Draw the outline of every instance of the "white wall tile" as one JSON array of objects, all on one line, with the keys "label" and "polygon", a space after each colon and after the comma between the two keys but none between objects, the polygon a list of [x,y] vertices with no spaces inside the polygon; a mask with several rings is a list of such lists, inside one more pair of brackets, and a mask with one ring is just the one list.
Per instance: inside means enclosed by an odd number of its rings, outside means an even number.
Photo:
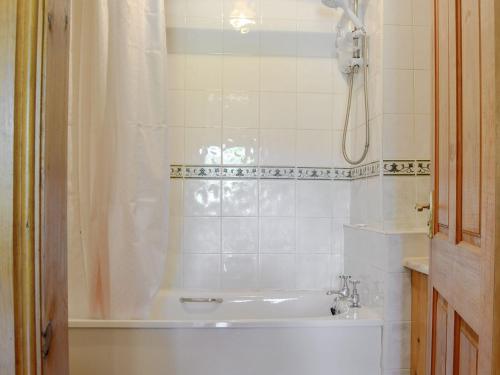
[{"label": "white wall tile", "polygon": [[297,55],[301,57],[318,57],[332,59],[335,55],[335,34],[332,30],[332,22],[323,22],[303,20],[298,22],[297,29],[298,32]]},{"label": "white wall tile", "polygon": [[432,67],[433,46],[432,33],[431,28],[427,26],[415,26],[413,27],[414,67],[416,69],[425,69],[430,70]]},{"label": "white wall tile", "polygon": [[395,322],[393,323],[385,323],[383,329],[384,333],[383,338],[383,356],[382,365],[384,369],[404,369],[410,367],[410,339],[411,331],[410,322]]},{"label": "white wall tile", "polygon": [[186,180],[184,183],[184,214],[187,216],[218,216],[221,212],[221,182],[214,180]]},{"label": "white wall tile", "polygon": [[334,96],[330,94],[299,93],[298,96],[297,106],[298,128],[305,129],[332,130]]},{"label": "white wall tile", "polygon": [[400,26],[386,25],[384,28],[384,67],[391,69],[412,69],[414,60],[413,35],[413,28],[410,26]]},{"label": "white wall tile", "polygon": [[295,249],[295,218],[284,218],[280,217],[272,218],[266,218],[264,217],[260,219],[260,249],[261,253],[280,253],[293,252]]},{"label": "white wall tile", "polygon": [[226,91],[224,95],[223,116],[223,126],[227,127],[259,128],[259,92],[233,91]]},{"label": "white wall tile", "polygon": [[404,272],[388,273],[386,277],[385,308],[384,318],[388,321],[407,321],[411,320],[411,275],[409,271]]},{"label": "white wall tile", "polygon": [[344,181],[332,181],[332,202],[333,212],[332,217],[339,219],[345,219],[349,218],[350,214],[350,182]]},{"label": "white wall tile", "polygon": [[286,92],[295,92],[297,89],[297,64],[296,59],[284,57],[267,57],[261,59],[261,82],[260,86],[263,91]]},{"label": "white wall tile", "polygon": [[268,1],[266,0],[261,2],[261,12],[263,19],[296,19],[297,15],[297,9],[296,0],[276,0]]},{"label": "white wall tile", "polygon": [[226,165],[256,165],[258,162],[258,131],[250,129],[224,129],[223,134],[223,163]]},{"label": "white wall tile", "polygon": [[[277,57],[286,57],[295,58],[297,54],[297,23],[295,19],[275,19],[263,18],[260,26],[261,28],[260,52],[262,58],[274,56]],[[270,2],[267,0],[266,4]]]},{"label": "white wall tile", "polygon": [[258,219],[253,217],[222,217],[222,251],[226,253],[256,253],[258,250],[259,237],[258,236]]},{"label": "white wall tile", "polygon": [[297,93],[292,93],[261,92],[261,112],[260,119],[262,128],[285,128],[292,129],[296,128],[297,118]]},{"label": "white wall tile", "polygon": [[186,217],[184,221],[184,239],[183,243],[185,252],[202,253],[219,253],[221,248],[221,227],[220,218],[214,217]]},{"label": "white wall tile", "polygon": [[244,17],[255,18],[260,15],[260,7],[261,5],[259,0],[247,0],[243,1],[239,0],[223,0],[224,17]]},{"label": "white wall tile", "polygon": [[432,93],[431,76],[430,71],[426,70],[417,70],[413,73],[415,74],[414,80],[415,79],[414,85],[415,89],[415,102],[414,106],[416,114],[431,114],[432,97]]},{"label": "white wall tile", "polygon": [[384,25],[411,25],[413,21],[412,16],[412,2],[416,1],[418,2],[422,0],[384,0],[384,6],[383,4],[384,14]]},{"label": "white wall tile", "polygon": [[383,143],[383,158],[391,160],[406,159],[414,159],[416,155],[416,147],[421,146],[416,144],[414,134],[414,115],[411,114],[403,115],[388,114],[384,116]]},{"label": "white wall tile", "polygon": [[183,275],[183,284],[186,289],[217,289],[220,285],[220,263],[221,255],[217,254],[185,254],[183,260],[183,266],[184,270]]},{"label": "white wall tile", "polygon": [[297,255],[297,266],[296,287],[297,289],[310,290],[324,289],[328,288],[330,284],[329,271],[329,255]]},{"label": "white wall tile", "polygon": [[223,61],[221,56],[199,55],[186,55],[186,88],[194,90],[218,90],[222,89],[222,77]]},{"label": "white wall tile", "polygon": [[222,124],[222,93],[220,90],[212,91],[199,91],[189,90],[185,92],[185,123],[187,127],[220,127]]},{"label": "white wall tile", "polygon": [[295,255],[287,254],[261,254],[260,273],[260,288],[279,289],[291,289],[295,288]]},{"label": "white wall tile", "polygon": [[275,166],[288,165],[295,165],[295,151],[296,133],[294,130],[282,129],[264,129],[260,131],[260,140],[259,144],[260,148],[260,161],[261,165]]},{"label": "white wall tile", "polygon": [[331,181],[297,181],[297,215],[300,217],[321,217],[328,218],[332,217],[332,198]]},{"label": "white wall tile", "polygon": [[[247,16],[239,14],[236,18],[231,15],[231,17],[224,20],[224,33],[223,37],[224,45],[224,52],[226,55],[255,56],[259,55],[260,49],[260,31],[257,24],[256,14],[249,10]],[[235,12],[231,14],[238,14],[238,12]]]},{"label": "white wall tile", "polygon": [[258,182],[255,180],[243,180],[245,181],[237,180],[222,181],[222,212],[223,216],[257,216],[258,208]]},{"label": "white wall tile", "polygon": [[297,166],[308,167],[327,167],[331,166],[332,150],[332,141],[333,137],[331,131],[315,130],[302,130],[297,132],[296,160]]},{"label": "white wall tile", "polygon": [[222,288],[227,289],[253,289],[257,287],[258,283],[258,259],[257,255],[247,254],[226,254],[222,256],[222,265],[221,276]]},{"label": "white wall tile", "polygon": [[332,61],[328,58],[299,58],[297,61],[297,89],[299,92],[322,93],[333,93],[333,88]]},{"label": "white wall tile", "polygon": [[331,219],[327,218],[299,218],[297,221],[297,250],[302,253],[330,253],[332,244],[331,243],[332,228]]},{"label": "white wall tile", "polygon": [[189,16],[198,17],[203,17],[222,18],[223,14],[223,0],[186,0],[187,4],[187,11]]},{"label": "white wall tile", "polygon": [[414,113],[414,108],[413,71],[411,70],[401,70],[387,69],[383,71],[385,75],[384,84],[384,112],[391,114],[409,114]]},{"label": "white wall tile", "polygon": [[383,183],[383,206],[384,228],[388,230],[407,229],[413,228],[415,224],[415,209],[416,191],[415,178],[409,177],[405,178],[399,177],[385,176]]},{"label": "white wall tile", "polygon": [[213,164],[220,164],[222,160],[221,157],[221,137],[220,130],[213,128],[185,128],[185,137],[184,160],[186,164],[194,165]]},{"label": "white wall tile", "polygon": [[260,216],[272,216],[291,217],[295,215],[295,181],[261,180],[260,183],[260,191],[259,195],[260,203]]},{"label": "white wall tile", "polygon": [[220,18],[212,18],[186,17],[186,50],[190,53],[202,55],[221,54],[223,51],[223,44],[222,21]]},{"label": "white wall tile", "polygon": [[259,67],[260,58],[254,57],[225,56],[223,65],[224,89],[227,90],[234,90],[257,91],[259,90],[259,78],[260,74]]}]

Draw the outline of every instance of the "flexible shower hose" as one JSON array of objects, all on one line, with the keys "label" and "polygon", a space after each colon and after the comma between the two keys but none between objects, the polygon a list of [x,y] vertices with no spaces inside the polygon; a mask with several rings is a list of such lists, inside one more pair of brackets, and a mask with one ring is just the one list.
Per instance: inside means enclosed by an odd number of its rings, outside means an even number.
[{"label": "flexible shower hose", "polygon": [[[368,82],[368,65],[365,61],[364,66],[364,92],[365,114],[365,142],[363,154],[358,160],[352,160],[349,156],[346,148],[347,138],[352,102],[353,87],[355,74],[359,72],[359,66],[354,66],[350,68],[348,85],[349,85],[348,101],[343,132],[342,149],[343,156],[348,163],[352,165],[356,165],[362,162],[366,158],[370,144],[370,134],[369,111]],[[367,54],[367,45],[366,40],[363,40],[363,52],[366,59]]]}]

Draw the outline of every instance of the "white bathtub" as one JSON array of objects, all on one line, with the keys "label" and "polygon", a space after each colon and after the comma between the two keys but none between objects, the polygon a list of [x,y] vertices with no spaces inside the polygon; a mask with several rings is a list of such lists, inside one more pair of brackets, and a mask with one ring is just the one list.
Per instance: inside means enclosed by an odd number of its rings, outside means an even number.
[{"label": "white bathtub", "polygon": [[[70,320],[70,375],[247,375],[380,375],[382,319],[374,312],[366,308],[351,310],[334,318],[330,313],[331,298],[320,292],[233,293],[161,292],[156,299],[150,319],[125,321],[109,320]],[[215,297],[224,299],[222,303],[179,303],[179,297]]]}]

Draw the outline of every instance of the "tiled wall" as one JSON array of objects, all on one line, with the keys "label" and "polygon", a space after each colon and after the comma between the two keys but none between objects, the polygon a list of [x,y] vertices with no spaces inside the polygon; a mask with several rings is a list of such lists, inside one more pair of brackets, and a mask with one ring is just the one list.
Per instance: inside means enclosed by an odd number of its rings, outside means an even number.
[{"label": "tiled wall", "polygon": [[[284,289],[316,289],[330,287],[333,278],[343,270],[343,224],[349,222],[350,181],[301,178],[297,173],[279,179],[261,178],[260,174],[247,176],[246,167],[278,166],[293,169],[297,167],[345,167],[340,150],[347,85],[335,58],[335,29],[341,12],[328,9],[318,0],[168,0],[167,7],[170,88],[168,98],[171,150],[171,163],[175,165],[237,169],[224,178],[209,172],[205,177],[172,179],[170,240],[165,286],[198,289],[250,289],[261,288]],[[242,168],[243,178],[237,168]]]},{"label": "tiled wall", "polygon": [[[432,62],[432,0],[385,0],[372,5],[380,9],[371,13],[379,15],[379,19],[372,17],[371,21],[379,25],[371,39],[371,68],[370,93],[373,99],[371,103],[372,149],[376,154],[373,158],[380,161],[380,176],[351,181],[350,219],[352,224],[363,224],[367,227],[353,226],[344,228],[344,256],[345,273],[361,280],[360,288],[363,304],[380,309],[384,320],[384,333],[382,366],[384,374],[410,374],[410,328],[411,324],[410,305],[411,289],[409,272],[402,267],[403,258],[411,256],[427,256],[430,245],[426,236],[427,212],[418,213],[415,209],[415,203],[428,203],[431,186],[430,168],[432,120],[431,116],[432,84],[431,66]],[[365,141],[352,131],[352,144],[359,149]],[[374,54],[381,57],[374,60]]]},{"label": "tiled wall", "polygon": [[365,228],[345,227],[345,272],[362,281],[359,287],[362,304],[380,310],[384,320],[383,349],[382,367],[384,375],[395,374],[410,374],[411,296],[411,276],[409,271],[402,266],[404,257],[419,257],[428,256],[429,240],[424,233],[389,233]]},{"label": "tiled wall", "polygon": [[[380,55],[380,59],[371,59],[374,79],[371,87],[374,98],[372,105],[374,136],[374,142],[379,144],[376,159],[382,161],[382,172],[386,172],[383,177],[354,182],[352,187],[351,222],[366,224],[385,231],[425,229],[427,218],[427,212],[417,213],[414,208],[416,202],[428,202],[431,182],[429,173],[419,173],[417,166],[421,160],[426,166],[431,158],[432,100],[431,74],[432,54],[432,0],[385,0],[380,5],[380,31],[372,37],[371,53]],[[412,167],[406,168],[409,162],[413,163]],[[397,173],[403,168],[403,173]]]}]

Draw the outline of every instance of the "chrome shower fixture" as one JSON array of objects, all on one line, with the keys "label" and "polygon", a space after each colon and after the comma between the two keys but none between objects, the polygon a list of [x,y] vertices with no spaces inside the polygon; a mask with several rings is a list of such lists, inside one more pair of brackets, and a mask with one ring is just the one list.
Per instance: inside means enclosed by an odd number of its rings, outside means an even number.
[{"label": "chrome shower fixture", "polygon": [[[348,77],[348,87],[349,89],[342,142],[342,151],[344,158],[349,164],[354,165],[360,164],[367,156],[370,144],[370,130],[369,107],[368,76],[368,65],[367,61],[368,51],[367,35],[365,27],[358,15],[359,7],[358,0],[354,0],[353,11],[349,6],[349,0],[321,0],[324,5],[331,8],[339,8],[343,9],[345,15],[350,19],[354,26],[352,33],[352,56],[349,62],[342,68],[344,72]],[[355,76],[362,71],[364,78],[363,87],[364,91],[365,133],[365,142],[362,155],[357,159],[353,159],[348,155],[347,148],[347,136],[349,125],[352,106],[353,89]]]},{"label": "chrome shower fixture", "polygon": [[348,0],[322,0],[322,3],[326,6],[330,8],[339,8],[343,9],[345,13],[350,19],[356,28],[356,29],[361,31],[365,34],[365,27],[363,23],[357,15],[357,9],[351,10],[348,4]]}]

